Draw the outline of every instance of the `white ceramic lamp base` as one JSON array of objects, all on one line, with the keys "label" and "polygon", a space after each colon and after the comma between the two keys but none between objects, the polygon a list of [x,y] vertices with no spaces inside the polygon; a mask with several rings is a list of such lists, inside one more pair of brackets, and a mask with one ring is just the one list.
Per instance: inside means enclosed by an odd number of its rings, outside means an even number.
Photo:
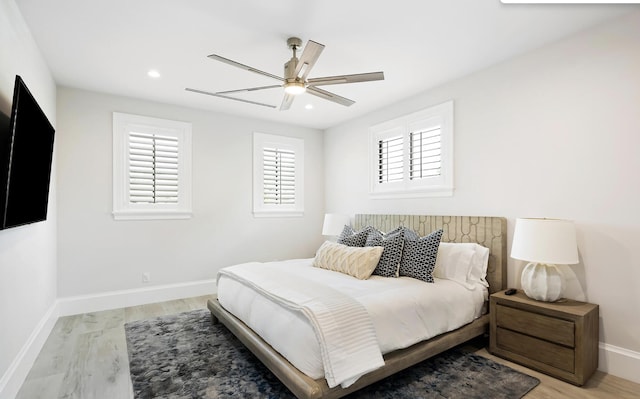
[{"label": "white ceramic lamp base", "polygon": [[559,269],[556,265],[536,263],[529,263],[523,270],[521,278],[521,284],[525,294],[529,297],[540,301],[553,302],[562,298],[564,289],[564,278]]}]

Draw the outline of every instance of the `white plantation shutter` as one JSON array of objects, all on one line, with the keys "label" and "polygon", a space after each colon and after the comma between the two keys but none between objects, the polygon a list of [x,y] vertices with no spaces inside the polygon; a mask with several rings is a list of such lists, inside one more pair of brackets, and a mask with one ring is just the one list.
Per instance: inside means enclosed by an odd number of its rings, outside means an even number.
[{"label": "white plantation shutter", "polygon": [[431,129],[410,133],[409,170],[409,177],[411,180],[420,179],[428,177],[439,176],[441,173],[441,162],[442,158],[441,143],[441,128],[438,126]]},{"label": "white plantation shutter", "polygon": [[119,219],[158,219],[191,217],[190,147],[191,125],[186,123],[118,113],[114,113],[114,218]]},{"label": "white plantation shutter", "polygon": [[370,193],[375,196],[393,198],[410,197],[449,196],[453,194],[453,101],[445,103],[373,126],[369,129],[370,149],[372,153],[370,171]]},{"label": "white plantation shutter", "polygon": [[404,179],[404,140],[402,136],[398,136],[390,138],[378,140],[378,182],[380,183],[400,181]]},{"label": "white plantation shutter", "polygon": [[303,185],[304,167],[304,143],[301,139],[258,133],[254,133],[254,216],[301,216],[304,210],[304,189]]},{"label": "white plantation shutter", "polygon": [[178,169],[179,163],[178,159],[179,143],[175,137],[131,132],[129,136],[129,202],[134,203],[178,203]]},{"label": "white plantation shutter", "polygon": [[273,148],[263,148],[263,192],[265,204],[295,204],[295,152]]}]

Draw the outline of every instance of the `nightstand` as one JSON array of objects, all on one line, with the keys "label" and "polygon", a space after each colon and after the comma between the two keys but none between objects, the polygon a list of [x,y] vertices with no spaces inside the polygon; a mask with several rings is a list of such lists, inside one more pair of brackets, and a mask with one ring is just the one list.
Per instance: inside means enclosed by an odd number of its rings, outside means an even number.
[{"label": "nightstand", "polygon": [[583,385],[598,367],[599,313],[598,305],[565,299],[553,303],[537,301],[529,298],[521,291],[511,296],[506,295],[501,291],[490,296],[490,352],[496,355],[576,385]]}]

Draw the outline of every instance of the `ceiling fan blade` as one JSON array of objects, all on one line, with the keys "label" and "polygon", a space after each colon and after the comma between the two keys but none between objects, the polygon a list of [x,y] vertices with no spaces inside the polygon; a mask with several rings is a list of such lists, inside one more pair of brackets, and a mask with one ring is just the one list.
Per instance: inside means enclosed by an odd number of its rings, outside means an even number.
[{"label": "ceiling fan blade", "polygon": [[356,102],[346,98],[324,90],[320,89],[316,87],[308,86],[306,92],[324,99],[346,106],[350,106]]},{"label": "ceiling fan blade", "polygon": [[347,75],[343,75],[327,77],[314,78],[306,80],[309,86],[316,86],[337,84],[352,83],[372,81],[380,80],[384,80],[384,76],[383,72],[372,72],[370,73],[366,73]]},{"label": "ceiling fan blade", "polygon": [[186,91],[213,96],[242,102],[263,106],[271,108],[276,108],[276,106],[248,100],[233,97],[217,93],[204,91],[195,89],[187,88],[185,88]]},{"label": "ceiling fan blade", "polygon": [[249,88],[232,90],[216,92],[214,93],[219,95],[222,94],[227,94],[241,92],[249,92],[267,89],[276,88],[280,88],[283,86],[281,85],[269,85],[271,86],[266,86]]},{"label": "ceiling fan blade", "polygon": [[215,54],[212,54],[207,57],[236,67],[266,76],[280,81],[284,81],[284,78],[265,72],[243,64],[237,62],[220,56]]},{"label": "ceiling fan blade", "polygon": [[290,107],[295,97],[296,96],[286,93],[285,92],[284,97],[282,103],[280,107],[280,111],[288,110]]},{"label": "ceiling fan blade", "polygon": [[325,46],[316,42],[309,40],[306,45],[296,67],[295,76],[300,77],[303,82],[306,78],[309,72],[316,62],[323,50]]}]

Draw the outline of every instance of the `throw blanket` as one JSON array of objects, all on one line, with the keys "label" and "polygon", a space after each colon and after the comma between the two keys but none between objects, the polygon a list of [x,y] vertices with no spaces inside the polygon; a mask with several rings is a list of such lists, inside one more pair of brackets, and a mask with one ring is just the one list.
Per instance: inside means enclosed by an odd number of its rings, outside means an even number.
[{"label": "throw blanket", "polygon": [[304,275],[304,268],[298,268],[276,263],[261,263],[251,262],[221,269],[218,275],[225,275],[252,288],[268,298],[287,308],[302,312],[309,319],[320,345],[326,381],[329,387],[340,385],[347,387],[355,382],[359,377],[384,365],[384,361],[378,344],[374,326],[369,315],[364,306],[354,299],[327,286],[316,283]]}]

